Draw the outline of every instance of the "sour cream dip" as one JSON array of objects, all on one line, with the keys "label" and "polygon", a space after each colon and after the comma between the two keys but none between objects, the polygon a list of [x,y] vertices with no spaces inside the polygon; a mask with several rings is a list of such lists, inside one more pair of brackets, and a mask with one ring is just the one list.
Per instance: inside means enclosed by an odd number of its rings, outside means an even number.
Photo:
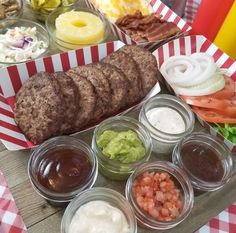
[{"label": "sour cream dip", "polygon": [[166,107],[157,107],[159,108],[154,108],[149,110],[146,114],[148,120],[152,126],[156,128],[156,129],[166,133],[173,134],[179,134],[184,132],[186,128],[185,123],[181,115],[176,111],[170,108]]},{"label": "sour cream dip", "polygon": [[91,201],[81,206],[75,213],[70,224],[69,229],[69,233],[129,233],[130,229],[125,216],[121,210],[115,207],[111,206],[108,202],[102,201]]}]

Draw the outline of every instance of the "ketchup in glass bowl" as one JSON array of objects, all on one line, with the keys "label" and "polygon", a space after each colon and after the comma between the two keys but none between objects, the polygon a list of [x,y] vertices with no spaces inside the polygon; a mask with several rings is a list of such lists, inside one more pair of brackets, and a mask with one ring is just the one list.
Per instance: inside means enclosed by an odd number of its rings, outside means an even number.
[{"label": "ketchup in glass bowl", "polygon": [[48,140],[35,149],[31,155],[28,165],[28,173],[32,186],[39,195],[54,204],[63,204],[70,201],[78,194],[82,191],[92,187],[96,180],[98,171],[97,160],[91,148],[84,142],[78,139],[67,136],[60,136]]}]

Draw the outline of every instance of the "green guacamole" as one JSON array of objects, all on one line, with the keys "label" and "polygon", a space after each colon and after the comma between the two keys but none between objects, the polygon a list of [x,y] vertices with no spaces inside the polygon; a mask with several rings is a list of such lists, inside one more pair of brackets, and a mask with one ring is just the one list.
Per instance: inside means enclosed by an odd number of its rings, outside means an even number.
[{"label": "green guacamole", "polygon": [[145,156],[146,151],[144,146],[142,142],[139,138],[136,132],[135,132],[131,130],[119,132],[110,130],[106,130],[97,138],[97,143],[103,154],[112,160],[120,161],[120,162],[124,163],[128,163],[135,162],[139,160]]}]

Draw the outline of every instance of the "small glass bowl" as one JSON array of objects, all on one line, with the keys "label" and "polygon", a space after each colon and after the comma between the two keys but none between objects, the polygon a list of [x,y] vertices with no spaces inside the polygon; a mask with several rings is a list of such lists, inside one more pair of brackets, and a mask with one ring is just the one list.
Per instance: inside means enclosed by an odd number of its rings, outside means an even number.
[{"label": "small glass bowl", "polygon": [[57,37],[56,32],[56,28],[55,23],[57,18],[63,13],[73,11],[81,11],[91,13],[96,16],[100,18],[104,25],[105,30],[104,37],[99,43],[103,43],[107,38],[109,34],[109,27],[107,21],[102,15],[95,11],[93,11],[87,8],[80,7],[80,5],[76,4],[71,6],[65,7],[61,7],[55,10],[47,17],[46,22],[46,27],[49,33],[52,40],[56,46],[56,47],[62,51],[65,51],[89,46],[92,44],[87,44],[71,43],[63,40]]},{"label": "small glass bowl", "polygon": [[[98,166],[97,159],[89,145],[82,141],[76,138],[68,136],[61,136],[53,138],[46,141],[34,150],[30,157],[28,164],[28,175],[32,185],[35,190],[39,195],[47,200],[53,204],[58,205],[64,204],[70,201],[77,195],[81,192],[92,187],[96,180],[98,173]],[[91,164],[91,170],[86,179],[85,183],[84,183],[71,191],[62,193],[50,190],[50,189],[42,185],[38,178],[38,174],[40,174],[43,160],[48,158],[47,156],[53,152],[57,152],[64,149],[74,150],[72,151],[77,152],[78,156],[85,155]],[[73,167],[66,173],[67,177],[76,176],[76,172]],[[50,162],[47,166],[47,174],[49,174],[51,169],[54,165]],[[57,172],[61,165],[60,164],[56,166]],[[52,181],[49,183],[53,183],[53,179]],[[54,183],[56,184],[56,180]]]},{"label": "small glass bowl", "polygon": [[[23,1],[21,0],[16,0],[17,4],[16,2],[17,5],[15,5],[15,3],[9,5],[8,4],[9,9],[12,9],[6,13],[4,18],[0,17],[0,21],[1,20],[12,18],[18,18],[22,15],[23,11]],[[16,8],[18,4],[18,8],[16,10],[15,6]],[[1,5],[5,5],[3,4],[1,3]],[[14,6],[12,5],[14,4]],[[17,12],[14,12],[15,11]]]},{"label": "small glass bowl", "polygon": [[[67,4],[69,5],[64,5],[63,3],[65,1],[60,1],[62,2],[59,6],[55,8],[55,7],[40,9],[34,9],[31,4],[30,1],[31,0],[25,0],[25,6],[32,15],[34,15],[35,18],[40,21],[45,22],[47,17],[48,17],[49,14],[59,7],[61,7],[62,5],[63,4],[63,6],[68,6],[70,6],[74,4],[75,3]],[[75,0],[74,2],[76,2]]]},{"label": "small glass bowl", "polygon": [[[50,40],[49,35],[46,29],[42,25],[25,19],[10,18],[5,20],[0,21],[0,34],[4,34],[6,33],[8,29],[12,29],[16,27],[24,27],[29,28],[27,27],[34,28],[35,26],[36,30],[36,36],[38,39],[39,40],[45,42],[46,46],[45,51],[38,56],[33,59],[35,59],[43,56],[47,54],[49,50],[50,44]],[[0,67],[14,65],[28,61],[26,60],[21,60],[23,61],[15,62],[10,62],[0,61]]]},{"label": "small glass bowl", "polygon": [[[103,201],[107,202],[112,206],[117,208],[121,210],[125,216],[130,229],[129,233],[137,233],[137,224],[135,216],[132,208],[129,202],[119,193],[118,192],[108,188],[104,188],[96,187],[89,190],[87,190],[78,195],[67,207],[63,216],[61,224],[61,233],[68,233],[69,231],[69,227],[73,217],[78,209],[85,204],[92,201]],[[93,224],[95,223],[90,223]]]},{"label": "small glass bowl", "polygon": [[[189,134],[193,131],[194,127],[195,120],[194,115],[190,107],[182,101],[176,97],[171,95],[165,94],[159,94],[149,99],[143,106],[140,112],[139,117],[139,121],[143,123],[147,127],[151,134],[153,141],[153,151],[158,154],[171,154],[173,149],[175,145],[180,139]],[[162,107],[171,109],[177,112],[181,117],[184,123],[185,127],[185,131],[181,133],[169,133],[159,130],[153,126],[150,122],[147,117],[147,112],[152,109],[159,108],[164,108]]]},{"label": "small glass bowl", "polygon": [[[99,171],[105,176],[110,179],[115,180],[126,180],[136,167],[144,162],[149,160],[151,154],[152,148],[152,142],[151,137],[148,131],[145,126],[136,120],[132,118],[123,116],[115,116],[117,117],[112,117],[105,120],[96,127],[94,131],[92,142],[92,147],[94,151],[98,158],[99,167]],[[119,161],[110,159],[103,154],[97,143],[98,137],[106,130],[112,130],[120,132],[121,131],[126,131],[130,130],[134,131],[142,142],[145,148],[146,152],[145,156],[141,159],[135,162],[129,163],[123,163]]]},{"label": "small glass bowl", "polygon": [[[166,161],[156,161],[158,162],[146,163],[139,166],[131,175],[128,180],[126,184],[125,194],[127,199],[131,204],[134,210],[137,220],[141,227],[153,229],[158,230],[165,230],[170,229],[176,226],[186,219],[190,213],[192,209],[194,201],[194,196],[193,189],[191,183],[186,174],[183,170],[171,163]],[[139,176],[146,172],[166,172],[171,176],[181,193],[181,197],[183,205],[179,216],[175,220],[167,221],[158,221],[141,209],[138,204],[134,195],[132,188],[134,183]]]},{"label": "small glass bowl", "polygon": [[[199,133],[194,133],[182,139],[175,147],[173,151],[172,158],[173,163],[182,168],[186,172],[190,179],[193,187],[198,190],[203,191],[214,191],[219,189],[225,185],[230,179],[233,173],[233,162],[230,150],[227,147],[224,143],[217,138],[211,135],[205,133],[201,133],[197,132]],[[215,154],[219,159],[222,164],[223,168],[223,172],[221,180],[217,181],[206,181],[198,177],[191,172],[191,170],[186,167],[183,161],[182,156],[182,152],[183,146],[193,145],[198,146],[192,149],[196,150],[199,145],[205,146],[205,148],[209,148],[210,150],[215,152]],[[208,162],[207,160],[206,162],[201,164],[201,168],[206,163],[205,168],[207,171],[212,173],[209,169]],[[217,166],[213,171],[218,171]],[[211,152],[207,152],[208,154]],[[196,164],[196,162],[195,165],[200,166]],[[203,152],[200,153],[203,154]]]}]

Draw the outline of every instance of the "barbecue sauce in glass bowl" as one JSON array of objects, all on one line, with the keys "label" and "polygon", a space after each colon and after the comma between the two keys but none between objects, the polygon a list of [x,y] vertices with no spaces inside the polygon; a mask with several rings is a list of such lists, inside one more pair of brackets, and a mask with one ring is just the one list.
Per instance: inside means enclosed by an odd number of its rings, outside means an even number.
[{"label": "barbecue sauce in glass bowl", "polygon": [[55,205],[64,205],[70,201],[81,192],[92,187],[96,180],[98,173],[98,165],[97,158],[88,144],[76,138],[68,136],[61,136],[52,138],[39,145],[33,152],[30,157],[28,165],[28,175],[32,185],[36,192],[51,203]]},{"label": "barbecue sauce in glass bowl", "polygon": [[181,155],[183,164],[193,175],[202,180],[209,182],[216,182],[221,180],[224,174],[224,169],[221,161],[218,155],[217,156],[217,151],[203,144],[198,144],[190,143],[183,146],[181,150]]},{"label": "barbecue sauce in glass bowl", "polygon": [[176,145],[173,151],[172,155],[172,159],[173,163],[177,165],[185,171],[189,177],[191,181],[192,186],[196,189],[202,191],[214,191],[224,186],[230,179],[233,173],[233,162],[232,158],[231,153],[225,144],[217,138],[211,135],[204,133],[192,133],[192,134],[180,140]]},{"label": "barbecue sauce in glass bowl", "polygon": [[84,153],[76,151],[72,149],[65,149],[58,150],[48,153],[41,161],[38,168],[38,173],[37,175],[39,183],[46,188],[59,193],[75,191],[74,190],[86,183],[87,180],[91,173],[92,167],[87,155]]}]

